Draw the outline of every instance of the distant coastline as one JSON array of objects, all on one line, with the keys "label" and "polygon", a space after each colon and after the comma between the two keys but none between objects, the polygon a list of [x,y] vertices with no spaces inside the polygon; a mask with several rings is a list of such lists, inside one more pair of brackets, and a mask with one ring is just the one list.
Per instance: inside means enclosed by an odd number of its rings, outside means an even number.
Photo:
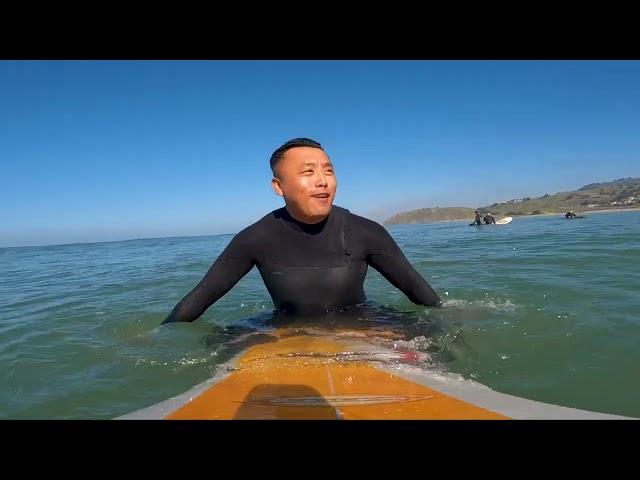
[{"label": "distant coastline", "polygon": [[627,177],[608,182],[596,183],[586,185],[574,191],[560,192],[553,194],[546,194],[537,198],[527,197],[498,202],[482,207],[436,207],[422,208],[398,213],[384,220],[384,225],[403,224],[419,224],[445,221],[468,220],[473,220],[475,210],[483,215],[490,212],[496,218],[509,216],[515,218],[537,216],[550,216],[561,215],[572,209],[576,213],[599,213],[617,211],[640,210],[640,178]]},{"label": "distant coastline", "polygon": [[[630,207],[628,208],[615,208],[609,209],[587,210],[573,210],[577,214],[605,213],[612,213],[630,211],[640,211],[640,207]],[[517,218],[542,217],[545,216],[564,216],[564,212],[557,212],[553,213],[530,214],[524,215],[511,215],[514,219]]]},{"label": "distant coastline", "polygon": [[[390,224],[386,226],[390,227],[397,226],[418,225],[452,223],[466,223],[473,219],[466,218],[468,219],[460,219],[438,220],[420,223],[402,224]],[[630,208],[624,208],[608,209],[588,211],[581,211],[575,213],[584,214],[616,213],[632,211],[640,212],[640,207],[632,207]],[[514,220],[519,219],[528,218],[551,217],[563,217],[565,213],[542,213],[544,214],[522,215],[513,216]],[[500,215],[495,217],[497,220],[506,216]]]},{"label": "distant coastline", "polygon": [[[581,214],[600,213],[612,213],[628,211],[640,211],[640,207],[631,207],[627,208],[614,208],[610,209],[588,210],[579,210],[581,211],[576,210],[575,213]],[[554,216],[563,215],[563,213],[543,213],[545,214],[525,215],[519,215],[514,217],[524,217],[545,216]]]}]

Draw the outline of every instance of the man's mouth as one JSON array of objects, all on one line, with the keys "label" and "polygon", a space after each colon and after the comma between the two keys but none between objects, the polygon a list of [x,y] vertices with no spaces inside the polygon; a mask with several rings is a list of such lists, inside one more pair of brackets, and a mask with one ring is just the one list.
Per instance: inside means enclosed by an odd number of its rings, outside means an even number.
[{"label": "man's mouth", "polygon": [[316,194],[312,194],[311,196],[315,198],[329,198],[329,194],[327,193],[318,193]]}]

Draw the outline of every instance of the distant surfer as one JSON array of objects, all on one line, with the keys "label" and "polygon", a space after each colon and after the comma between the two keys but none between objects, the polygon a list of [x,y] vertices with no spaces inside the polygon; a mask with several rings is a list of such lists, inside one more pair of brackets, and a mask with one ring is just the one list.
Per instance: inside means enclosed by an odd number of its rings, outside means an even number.
[{"label": "distant surfer", "polygon": [[484,216],[484,220],[485,224],[496,224],[495,218],[492,216],[490,212]]},{"label": "distant surfer", "polygon": [[565,215],[566,219],[573,218],[577,215],[572,211],[574,210],[569,210]]},{"label": "distant surfer", "polygon": [[298,314],[322,314],[363,303],[366,299],[363,284],[369,265],[380,272],[392,285],[400,290],[415,304],[433,307],[441,307],[441,299],[410,263],[385,228],[372,220],[353,214],[349,210],[333,205],[337,184],[333,163],[319,142],[306,138],[297,138],[287,142],[274,151],[270,160],[273,177],[271,183],[276,194],[284,198],[285,207],[273,211],[235,235],[195,288],[180,300],[163,322],[189,322],[198,318],[214,303],[224,295],[256,265],[278,312]]},{"label": "distant surfer", "polygon": [[482,223],[482,217],[480,213],[476,209],[475,214],[475,219],[472,225],[481,225]]}]

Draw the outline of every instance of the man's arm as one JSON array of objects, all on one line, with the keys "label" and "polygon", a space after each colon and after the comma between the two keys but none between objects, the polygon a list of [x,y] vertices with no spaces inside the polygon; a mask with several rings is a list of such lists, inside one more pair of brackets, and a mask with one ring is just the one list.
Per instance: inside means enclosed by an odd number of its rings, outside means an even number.
[{"label": "man's arm", "polygon": [[194,289],[181,299],[162,323],[179,322],[191,322],[198,318],[214,303],[224,295],[243,277],[249,272],[255,263],[251,250],[247,244],[245,236],[242,232],[236,235],[210,268],[203,278]]},{"label": "man's arm", "polygon": [[413,267],[402,252],[397,244],[385,228],[372,221],[369,226],[369,232],[367,236],[367,253],[365,258],[368,263],[379,272],[395,287],[402,291],[413,303],[433,307],[441,307],[442,301],[432,288]]}]

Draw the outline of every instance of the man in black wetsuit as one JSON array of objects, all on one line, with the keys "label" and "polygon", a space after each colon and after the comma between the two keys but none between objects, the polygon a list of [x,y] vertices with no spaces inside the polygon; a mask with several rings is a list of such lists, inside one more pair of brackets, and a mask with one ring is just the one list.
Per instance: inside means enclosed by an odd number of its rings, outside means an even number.
[{"label": "man in black wetsuit", "polygon": [[492,213],[487,213],[484,218],[485,224],[494,224],[496,223],[495,218],[490,214]]},{"label": "man in black wetsuit", "polygon": [[163,323],[193,321],[234,286],[253,266],[257,267],[278,312],[306,315],[332,312],[362,303],[366,300],[363,284],[369,265],[376,269],[393,285],[400,290],[413,302],[420,305],[439,307],[442,302],[436,293],[412,266],[384,227],[373,221],[353,214],[343,208],[332,205],[337,185],[334,168],[322,145],[306,137],[288,141],[274,152],[270,160],[273,173],[272,186],[276,194],[284,197],[285,206],[268,214],[236,235],[216,260],[197,286],[176,305]]},{"label": "man in black wetsuit", "polygon": [[475,211],[475,219],[473,223],[477,225],[481,225],[482,219],[482,217],[479,211]]}]

